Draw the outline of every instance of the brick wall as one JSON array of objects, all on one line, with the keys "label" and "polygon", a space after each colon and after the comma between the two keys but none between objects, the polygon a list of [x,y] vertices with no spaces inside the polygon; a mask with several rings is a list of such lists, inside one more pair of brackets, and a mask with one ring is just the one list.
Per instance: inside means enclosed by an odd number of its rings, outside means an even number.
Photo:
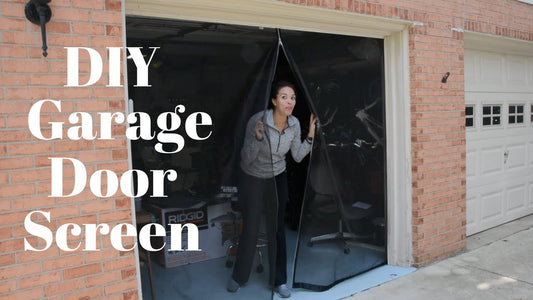
[{"label": "brick wall", "polygon": [[[50,134],[49,121],[68,122],[67,115],[74,111],[90,112],[94,117],[98,111],[125,111],[125,88],[105,87],[107,79],[106,73],[96,85],[89,87],[63,87],[66,83],[66,46],[82,46],[97,49],[104,58],[104,74],[108,68],[105,61],[105,46],[122,46],[123,6],[121,0],[52,0],[51,5],[53,16],[47,27],[49,48],[47,58],[42,57],[40,27],[27,21],[24,15],[25,0],[0,1],[0,178],[0,299],[91,299],[101,297],[107,299],[123,299],[138,298],[138,292],[134,251],[120,252],[111,247],[109,238],[99,236],[97,246],[104,250],[96,252],[80,251],[68,252],[60,250],[54,243],[50,249],[40,252],[24,251],[24,237],[28,237],[33,246],[44,246],[44,241],[28,234],[23,226],[24,219],[29,212],[36,210],[50,211],[52,217],[50,224],[41,217],[40,222],[53,230],[64,223],[107,223],[111,225],[132,221],[130,198],[119,196],[100,200],[87,190],[75,197],[63,198],[49,198],[51,184],[50,157],[71,157],[82,161],[90,174],[99,169],[110,169],[118,173],[128,170],[127,142],[124,136],[125,126],[114,126],[113,131],[116,141],[72,141],[67,139],[50,141],[39,140],[31,135],[27,123],[30,106],[38,100],[48,98],[62,101],[62,112],[58,114],[52,105],[45,105],[41,121],[45,137]],[[65,184],[68,189],[72,187],[73,168],[65,168]],[[81,55],[80,72],[88,72],[89,66],[86,55]],[[80,82],[86,81],[88,74],[80,75]],[[80,239],[72,238],[72,243],[77,243]]]},{"label": "brick wall", "polygon": [[[62,113],[57,113],[48,105],[40,122],[46,127],[48,121],[66,121],[69,113],[75,111],[125,111],[124,88],[107,88],[105,74],[97,85],[84,88],[66,88],[66,46],[84,46],[98,49],[105,58],[105,46],[122,46],[122,2],[117,0],[52,0],[53,20],[47,24],[49,51],[47,59],[41,56],[40,28],[24,19],[24,0],[1,0],[0,5],[0,250],[0,299],[30,299],[35,298],[68,299],[116,298],[121,299],[138,298],[134,252],[120,252],[111,247],[108,238],[100,238],[100,246],[105,250],[98,252],[62,252],[55,245],[43,252],[24,251],[23,238],[29,236],[21,225],[28,212],[39,209],[51,211],[52,222],[46,225],[53,229],[65,223],[115,223],[131,222],[130,199],[125,197],[98,199],[88,190],[73,198],[50,198],[50,156],[63,156],[76,158],[84,162],[90,172],[100,169],[111,169],[119,173],[128,169],[128,158],[123,126],[116,126],[113,134],[119,138],[113,141],[40,141],[31,136],[27,124],[27,114],[31,105],[41,99],[50,98],[62,101]],[[464,30],[533,41],[533,6],[512,0],[430,1],[382,0],[378,1],[314,0],[288,2],[364,14],[412,21],[416,24],[410,29],[409,42],[412,126],[413,216],[413,254],[415,265],[424,265],[465,249],[465,145],[464,114]],[[445,72],[451,73],[448,83],[443,84],[439,81]],[[88,62],[81,62],[80,70],[88,72]],[[39,241],[34,237],[29,239],[33,245]],[[72,169],[67,169],[66,174],[72,175]]]},{"label": "brick wall", "polygon": [[[450,0],[446,1],[426,0],[370,0],[366,1],[330,0],[286,0],[285,2],[296,4],[314,6],[382,17],[408,20],[414,23],[409,32],[409,57],[412,139],[412,199],[413,257],[415,266],[425,265],[464,250],[466,246],[466,165],[464,111],[464,41],[463,30],[503,37],[533,41],[533,6],[513,0]],[[446,72],[452,73],[447,83],[443,84],[439,81]]]}]

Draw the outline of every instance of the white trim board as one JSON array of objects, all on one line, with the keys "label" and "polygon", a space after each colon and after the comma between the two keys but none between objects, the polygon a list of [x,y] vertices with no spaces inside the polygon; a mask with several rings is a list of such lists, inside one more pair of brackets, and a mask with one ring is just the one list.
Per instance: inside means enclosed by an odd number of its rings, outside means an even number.
[{"label": "white trim board", "polygon": [[466,31],[464,32],[464,49],[479,50],[489,52],[502,53],[526,56],[533,56],[533,42],[505,37],[498,36]]},{"label": "white trim board", "polygon": [[126,6],[126,16],[147,16],[160,18],[177,19],[196,21],[206,21],[242,25],[272,27],[284,29],[342,34],[358,36],[382,38],[404,29],[410,22],[397,19],[388,19],[341,11],[287,3],[279,1],[251,0],[197,0],[193,1],[187,0],[125,0]]}]

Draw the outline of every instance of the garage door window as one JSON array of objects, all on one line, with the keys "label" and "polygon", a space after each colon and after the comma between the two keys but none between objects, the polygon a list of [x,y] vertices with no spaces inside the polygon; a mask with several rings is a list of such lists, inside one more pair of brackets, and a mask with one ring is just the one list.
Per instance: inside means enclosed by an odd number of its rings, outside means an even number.
[{"label": "garage door window", "polygon": [[474,127],[474,106],[472,105],[468,105],[465,109],[465,126],[468,127]]},{"label": "garage door window", "polygon": [[501,106],[499,105],[484,105],[483,108],[483,126],[501,125]]},{"label": "garage door window", "polygon": [[509,114],[508,118],[509,124],[520,124],[524,123],[524,105],[509,105]]}]

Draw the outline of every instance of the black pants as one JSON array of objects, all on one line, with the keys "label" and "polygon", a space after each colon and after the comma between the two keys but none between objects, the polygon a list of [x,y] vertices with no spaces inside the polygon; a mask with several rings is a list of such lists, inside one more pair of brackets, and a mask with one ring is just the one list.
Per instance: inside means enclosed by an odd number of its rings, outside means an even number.
[{"label": "black pants", "polygon": [[268,242],[270,277],[269,283],[276,286],[287,282],[287,264],[286,241],[284,225],[285,213],[285,207],[288,200],[288,188],[286,171],[274,178],[264,179],[259,178],[242,173],[240,181],[239,195],[239,199],[243,212],[243,231],[241,235],[232,277],[238,283],[242,285],[248,281],[251,271],[256,250],[256,246],[262,213],[265,217]]}]

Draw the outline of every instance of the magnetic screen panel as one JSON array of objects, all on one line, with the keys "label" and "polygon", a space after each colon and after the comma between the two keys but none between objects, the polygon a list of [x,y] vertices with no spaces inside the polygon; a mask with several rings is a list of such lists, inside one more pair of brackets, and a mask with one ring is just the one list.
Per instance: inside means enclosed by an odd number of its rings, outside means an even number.
[{"label": "magnetic screen panel", "polygon": [[[134,111],[147,113],[151,117],[153,130],[167,125],[170,141],[163,143],[163,150],[171,153],[155,152],[157,139],[132,141],[133,168],[143,170],[149,174],[151,170],[176,170],[177,179],[164,185],[166,197],[150,197],[148,192],[142,199],[142,208],[151,213],[157,222],[168,228],[171,223],[195,223],[199,230],[200,252],[169,251],[168,231],[165,249],[151,254],[154,259],[153,270],[156,283],[155,298],[198,299],[271,299],[272,292],[268,284],[275,270],[270,270],[267,247],[259,247],[275,237],[266,235],[274,225],[268,217],[260,218],[264,223],[254,225],[262,234],[247,244],[252,266],[249,279],[242,275],[241,281],[248,281],[247,287],[236,293],[227,293],[226,284],[232,273],[238,249],[244,248],[241,236],[243,229],[249,230],[246,208],[241,202],[253,197],[260,204],[254,213],[260,215],[266,210],[270,211],[269,216],[276,213],[276,188],[270,158],[269,136],[265,136],[261,149],[269,159],[262,168],[264,180],[244,181],[240,165],[244,159],[249,163],[257,160],[250,156],[250,143],[255,140],[253,127],[246,127],[251,117],[265,114],[278,55],[278,38],[275,30],[269,29],[183,21],[127,18],[128,47],[142,47],[147,60],[151,51],[148,47],[159,47],[150,64],[149,73],[150,88],[135,88],[136,74],[132,60],[128,61],[129,96],[133,101]],[[211,118],[211,125],[197,126],[197,136],[204,139],[193,139],[185,129],[188,116],[196,112],[203,112]],[[148,274],[142,270],[144,299],[149,299]],[[169,114],[160,123],[155,121],[165,112],[176,113],[180,119],[177,123]],[[206,124],[206,115],[196,115],[191,122]],[[183,137],[183,147],[177,152],[176,135]],[[151,242],[160,246],[163,241],[160,237]],[[263,261],[259,262],[258,253],[262,253]]]},{"label": "magnetic screen panel", "polygon": [[325,34],[281,31],[283,51],[301,87],[305,92],[310,108],[319,117],[320,127],[314,142],[307,178],[299,229],[297,251],[295,261],[293,286],[317,290],[325,290],[340,281],[386,263],[385,228],[385,187],[383,77],[383,40]]}]

